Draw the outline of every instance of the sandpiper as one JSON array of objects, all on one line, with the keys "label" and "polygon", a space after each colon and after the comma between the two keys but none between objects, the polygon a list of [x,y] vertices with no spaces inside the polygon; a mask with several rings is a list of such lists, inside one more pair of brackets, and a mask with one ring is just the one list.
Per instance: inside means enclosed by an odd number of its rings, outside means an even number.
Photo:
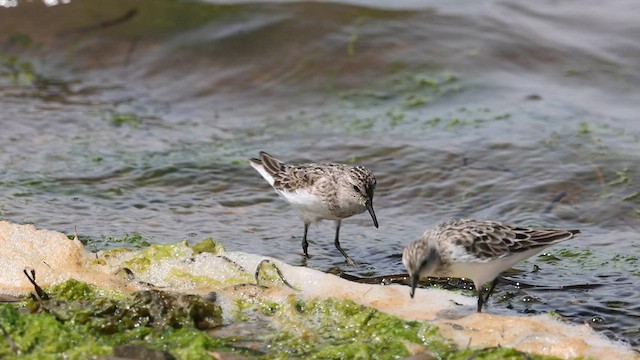
[{"label": "sandpiper", "polygon": [[[405,248],[403,254],[403,262],[411,278],[411,289],[410,294],[413,298],[418,280],[422,277],[447,277],[464,278],[472,280],[478,293],[477,312],[481,312],[483,303],[487,301],[496,285],[498,274],[509,269],[517,263],[536,254],[545,248],[580,235],[580,230],[533,229],[502,224],[498,222],[488,221],[456,219],[441,223],[426,231],[422,237]],[[484,299],[482,286],[489,281],[493,281]]]},{"label": "sandpiper", "polygon": [[350,265],[356,264],[340,246],[339,237],[341,220],[368,210],[377,229],[378,223],[373,206],[373,198],[376,185],[376,179],[370,170],[361,166],[350,166],[345,164],[325,163],[287,164],[262,151],[259,155],[259,159],[253,158],[249,160],[251,164],[274,189],[279,196],[298,211],[304,223],[304,233],[302,243],[304,255],[308,259],[308,250],[307,233],[310,224],[324,219],[335,221],[336,229],[334,244]]}]

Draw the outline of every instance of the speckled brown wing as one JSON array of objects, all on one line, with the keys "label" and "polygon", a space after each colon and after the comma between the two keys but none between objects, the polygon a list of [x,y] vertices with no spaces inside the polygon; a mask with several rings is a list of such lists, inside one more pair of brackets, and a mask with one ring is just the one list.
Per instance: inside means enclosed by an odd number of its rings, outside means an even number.
[{"label": "speckled brown wing", "polygon": [[[316,181],[327,174],[327,168],[339,166],[335,164],[316,164],[312,163],[295,165],[289,165],[275,158],[262,150],[259,161],[263,164],[264,168],[274,179],[273,187],[278,190],[293,191],[300,188],[305,188],[314,185]],[[253,160],[258,162],[258,159]]]},{"label": "speckled brown wing", "polygon": [[534,229],[507,225],[490,221],[468,220],[455,220],[444,224],[447,235],[454,244],[464,247],[468,253],[473,254],[481,260],[499,258],[513,253],[517,253],[537,248],[544,247],[570,239],[580,234],[579,230]]},{"label": "speckled brown wing", "polygon": [[285,165],[285,169],[274,176],[275,181],[274,188],[281,190],[293,191],[297,189],[311,187],[321,178],[326,175],[326,172],[315,164],[302,164],[298,165]]}]

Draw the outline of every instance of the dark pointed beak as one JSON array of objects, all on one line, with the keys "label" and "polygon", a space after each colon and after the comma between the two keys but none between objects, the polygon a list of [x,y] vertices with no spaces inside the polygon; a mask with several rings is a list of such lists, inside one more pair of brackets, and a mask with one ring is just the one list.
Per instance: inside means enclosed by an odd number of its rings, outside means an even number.
[{"label": "dark pointed beak", "polygon": [[373,208],[372,201],[370,198],[365,204],[366,209],[367,209],[371,216],[373,220],[374,225],[377,229],[379,227],[377,219]]},{"label": "dark pointed beak", "polygon": [[413,298],[415,293],[415,291],[419,278],[420,277],[416,274],[415,274],[411,276],[411,287],[410,294],[411,298]]}]

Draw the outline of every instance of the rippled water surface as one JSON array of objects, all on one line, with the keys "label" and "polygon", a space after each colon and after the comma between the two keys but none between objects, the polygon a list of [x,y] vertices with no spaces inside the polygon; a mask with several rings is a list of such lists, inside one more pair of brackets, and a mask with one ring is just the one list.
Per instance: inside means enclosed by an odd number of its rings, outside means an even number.
[{"label": "rippled water surface", "polygon": [[[94,249],[121,245],[108,239],[138,233],[151,243],[195,242],[210,236],[224,243],[227,248],[272,256],[293,264],[364,278],[402,273],[401,250],[429,226],[451,217],[471,217],[527,225],[582,229],[583,235],[516,266],[517,271],[507,274],[486,309],[492,312],[554,312],[570,321],[588,324],[610,337],[640,347],[640,125],[638,114],[640,82],[640,7],[632,0],[603,3],[592,1],[487,1],[478,3],[400,1],[387,8],[377,8],[374,1],[248,4],[159,1],[78,1],[50,8],[33,1],[0,12],[0,218],[71,233],[75,228]],[[379,179],[374,202],[381,228],[375,229],[366,213],[342,222],[342,245],[361,267],[348,266],[333,245],[333,223],[323,223],[310,229],[310,260],[304,263],[301,250],[302,222],[247,163],[263,149],[287,161],[329,161],[365,164]],[[446,286],[470,288],[467,283],[452,281]]]}]

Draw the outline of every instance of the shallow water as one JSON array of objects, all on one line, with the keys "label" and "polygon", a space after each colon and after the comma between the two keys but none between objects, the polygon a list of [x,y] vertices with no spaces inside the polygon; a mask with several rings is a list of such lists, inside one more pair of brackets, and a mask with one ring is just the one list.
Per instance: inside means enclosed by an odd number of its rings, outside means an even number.
[{"label": "shallow water", "polygon": [[[498,288],[486,311],[552,312],[578,323],[587,323],[612,338],[625,340],[640,348],[640,239],[640,151],[640,124],[638,116],[640,8],[632,1],[611,1],[605,9],[597,2],[487,2],[466,6],[409,1],[384,9],[363,1],[349,3],[241,4],[179,3],[159,1],[109,2],[80,1],[49,8],[35,2],[0,11],[0,152],[0,217],[69,233],[75,229],[97,249],[112,246],[106,238],[139,232],[150,243],[172,243],[185,239],[195,242],[211,235],[230,249],[272,256],[294,265],[302,263],[302,223],[246,162],[263,149],[287,161],[332,161],[364,164],[373,170],[379,181],[374,202],[381,228],[375,229],[366,213],[344,221],[341,231],[342,246],[362,267],[349,267],[333,245],[333,223],[323,223],[311,229],[308,267],[363,277],[402,273],[401,250],[432,224],[453,216],[489,219],[526,225],[582,229],[582,235],[522,264]],[[448,286],[469,288],[469,284],[453,281]]]}]

